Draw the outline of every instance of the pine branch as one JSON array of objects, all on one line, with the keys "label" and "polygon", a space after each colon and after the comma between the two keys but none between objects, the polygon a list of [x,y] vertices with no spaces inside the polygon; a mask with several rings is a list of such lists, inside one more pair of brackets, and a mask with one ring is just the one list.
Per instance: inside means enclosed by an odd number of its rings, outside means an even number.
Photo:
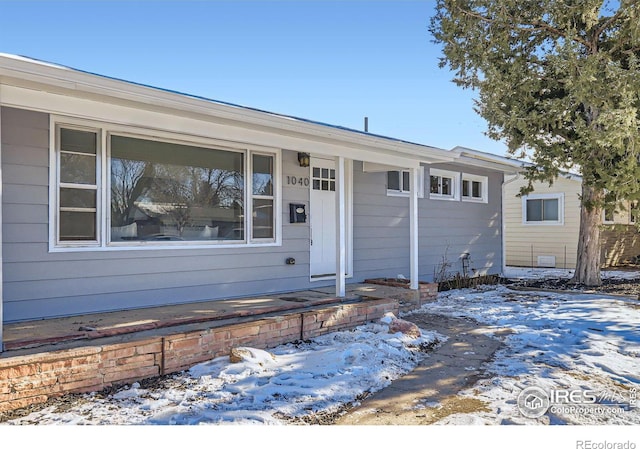
[{"label": "pine branch", "polygon": [[[503,23],[508,28],[523,33],[533,34],[540,31],[545,31],[558,37],[565,39],[569,38],[568,34],[560,29],[552,26],[544,21],[535,21],[522,23],[512,15],[508,15],[510,20]],[[458,6],[457,8],[459,12],[465,15],[479,20],[488,24],[496,24],[495,20],[470,10],[464,9]],[[578,36],[573,36],[569,39],[590,49],[592,48],[591,43],[584,39]]]}]

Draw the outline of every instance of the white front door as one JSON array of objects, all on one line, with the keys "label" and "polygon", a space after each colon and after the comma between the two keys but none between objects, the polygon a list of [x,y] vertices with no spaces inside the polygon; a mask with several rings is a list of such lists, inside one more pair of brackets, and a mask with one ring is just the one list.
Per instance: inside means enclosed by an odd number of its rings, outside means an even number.
[{"label": "white front door", "polygon": [[311,168],[310,203],[310,209],[309,214],[310,218],[311,234],[310,266],[311,278],[318,278],[330,276],[335,276],[336,272],[336,181],[335,160],[329,159],[311,158],[310,164]]}]

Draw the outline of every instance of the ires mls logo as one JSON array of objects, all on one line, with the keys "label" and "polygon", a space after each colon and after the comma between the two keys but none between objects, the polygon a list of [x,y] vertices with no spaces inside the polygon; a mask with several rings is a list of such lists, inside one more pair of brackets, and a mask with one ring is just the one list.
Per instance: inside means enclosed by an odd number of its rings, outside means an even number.
[{"label": "ires mls logo", "polygon": [[598,393],[594,390],[572,389],[552,389],[548,391],[536,386],[531,386],[521,391],[517,399],[517,406],[521,414],[528,418],[540,418],[549,411],[558,414],[584,414],[613,415],[623,413],[628,410],[635,407],[637,402],[635,389],[631,390],[628,403],[619,393],[612,394],[605,392]]},{"label": "ires mls logo", "polygon": [[568,403],[579,404],[595,404],[598,399],[596,392],[591,390],[550,390],[548,393],[551,403],[556,404],[564,404]]},{"label": "ires mls logo", "polygon": [[518,408],[523,416],[530,418],[538,418],[544,415],[550,407],[551,403],[549,396],[546,391],[539,387],[526,387],[519,395],[517,401]]}]

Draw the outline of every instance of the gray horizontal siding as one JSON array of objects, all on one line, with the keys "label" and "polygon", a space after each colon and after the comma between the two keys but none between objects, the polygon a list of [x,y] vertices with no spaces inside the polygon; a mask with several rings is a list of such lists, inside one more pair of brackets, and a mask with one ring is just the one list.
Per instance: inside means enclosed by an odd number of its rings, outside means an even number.
[{"label": "gray horizontal siding", "polygon": [[4,220],[4,213],[3,215],[3,235],[4,241],[16,243],[46,243],[48,240],[47,231],[48,233],[48,225],[44,224],[40,224],[28,223],[20,217],[13,217],[14,224]]},{"label": "gray horizontal siding", "polygon": [[[104,311],[266,294],[333,285],[333,281],[309,282],[309,224],[288,224],[288,204],[292,202],[309,204],[309,188],[302,186],[283,186],[282,197],[283,245],[278,247],[196,248],[108,251],[48,252],[49,119],[47,114],[2,108],[3,227],[4,320],[12,321]],[[348,282],[358,282],[370,277],[409,275],[409,241],[408,198],[386,196],[386,175],[382,173],[362,173],[362,163],[354,162],[354,202],[354,277]],[[452,203],[419,199],[420,247],[420,271],[423,279],[430,279],[445,251],[455,259],[464,251],[471,251],[473,262],[482,267],[500,267],[500,176],[488,174],[490,178],[490,204]],[[295,152],[283,151],[283,180],[286,176],[307,177],[308,169],[299,167]],[[296,265],[285,265],[287,257],[296,258]]]},{"label": "gray horizontal siding", "polygon": [[[156,306],[164,304],[174,304],[195,302],[211,300],[214,292],[218,298],[237,298],[257,295],[256,291],[264,294],[288,292],[305,288],[308,283],[308,272],[304,277],[300,278],[259,280],[240,283],[232,282],[208,286],[180,286],[176,288],[152,289],[122,293],[93,294],[89,296],[67,296],[53,300],[49,298],[44,298],[27,301],[19,301],[11,304],[12,315],[18,317],[28,317],[33,315],[33,309],[38,310],[39,314],[46,317],[64,316],[61,311],[73,311],[73,315],[103,311],[108,311]],[[131,302],[135,298],[135,305]]]},{"label": "gray horizontal siding", "polygon": [[44,205],[22,204],[5,204],[3,207],[3,213],[6,217],[5,224],[39,224],[48,220],[48,206]]},{"label": "gray horizontal siding", "polygon": [[[48,186],[19,185],[7,184],[5,179],[4,181],[3,188],[3,192],[5,200],[2,204],[22,204],[43,205],[48,207]],[[13,203],[8,203],[7,201],[11,201]]]},{"label": "gray horizontal siding", "polygon": [[276,253],[285,255],[294,252],[302,252],[308,250],[308,239],[295,239],[287,241],[287,246],[283,246],[248,248],[197,248],[166,249],[130,250],[71,252],[54,253],[43,259],[42,254],[47,252],[47,243],[22,243],[10,242],[4,244],[5,257],[4,262],[16,263],[23,262],[38,262],[47,261],[56,263],[60,262],[83,261],[97,260],[111,262],[117,261],[138,260],[165,258],[208,258],[213,256],[227,259],[237,255],[249,257],[259,257],[263,254]]},{"label": "gray horizontal siding", "polygon": [[388,197],[386,193],[386,173],[363,173],[361,162],[354,163],[353,216],[354,230],[354,277],[361,281],[368,278],[383,277],[394,277],[400,274],[408,276],[409,264],[409,199],[401,197]]},{"label": "gray horizontal siding", "polygon": [[[85,296],[94,294],[115,293],[124,293],[136,291],[155,290],[185,286],[205,286],[212,287],[218,284],[239,283],[258,280],[266,280],[275,278],[284,279],[301,272],[300,267],[284,265],[284,261],[276,266],[253,266],[249,269],[242,269],[237,267],[216,269],[214,274],[211,270],[196,270],[189,272],[161,272],[112,275],[107,274],[100,276],[85,276],[75,279],[70,283],[69,279],[55,280],[46,280],[22,282],[12,282],[5,286],[4,294],[16,300],[25,300],[38,298],[44,288],[49,291],[47,298],[55,298],[69,296]],[[85,270],[71,271],[68,277],[83,274]]]},{"label": "gray horizontal siding", "polygon": [[[182,256],[174,256],[172,266],[167,265],[159,267],[154,263],[157,258],[152,251],[148,251],[148,257],[125,260],[120,258],[118,264],[106,263],[103,259],[95,258],[91,260],[77,260],[64,262],[54,261],[13,263],[7,265],[5,273],[13,282],[67,280],[70,273],[85,273],[84,279],[100,279],[106,277],[117,277],[123,279],[129,276],[135,276],[159,274],[177,277],[185,274],[189,275],[203,271],[216,271],[208,274],[210,279],[230,279],[233,271],[256,271],[262,268],[271,269],[275,272],[286,268],[287,271],[301,271],[301,265],[308,264],[309,260],[308,252],[298,257],[296,266],[289,266],[284,264],[284,260],[290,252],[275,252],[261,253],[259,257],[255,257],[251,270],[244,270],[243,258],[202,256],[198,257]],[[222,273],[226,271],[231,273]]]},{"label": "gray horizontal siding", "polygon": [[34,167],[48,167],[49,163],[49,158],[47,153],[43,153],[41,148],[21,145],[7,144],[3,142],[3,163],[10,166],[15,165],[24,165]]},{"label": "gray horizontal siding", "polygon": [[451,275],[463,272],[461,254],[470,253],[470,268],[484,274],[499,274],[502,269],[502,231],[501,208],[502,174],[466,166],[459,166],[451,164],[433,166],[441,169],[468,173],[488,177],[488,204],[459,201],[448,201],[425,199],[420,201],[425,205],[420,207],[420,242],[419,246],[421,274],[429,278],[440,272],[443,265],[449,265],[446,271]]},{"label": "gray horizontal siding", "polygon": [[[2,107],[3,231],[4,319],[12,321],[103,311],[253,295],[269,292],[279,292],[325,285],[309,282],[309,224],[288,224],[288,202],[308,203],[308,188],[283,185],[283,244],[279,247],[198,248],[188,249],[59,252],[49,253],[48,248],[49,119],[47,114]],[[308,169],[298,167],[296,152],[283,151],[283,176],[308,176]],[[288,256],[296,259],[296,265],[285,265]]]},{"label": "gray horizontal siding", "polygon": [[[483,273],[499,273],[501,269],[501,190],[502,174],[449,164],[436,166],[438,168],[486,176],[489,181],[489,200],[487,204],[453,201],[432,200],[426,195],[418,200],[419,231],[419,273],[422,280],[432,280],[443,263],[451,265],[447,270],[450,275],[463,271],[460,256],[467,251],[471,254],[471,267]],[[409,277],[409,199],[405,197],[389,197],[386,193],[386,173],[363,173],[361,164],[356,162],[354,172],[354,265],[356,278],[360,280],[373,277],[395,277],[400,274]]]},{"label": "gray horizontal siding", "polygon": [[[36,167],[13,164],[3,164],[3,182],[9,185],[14,185],[19,186],[23,185],[48,187],[48,168],[44,167]],[[3,123],[3,135],[6,127]]]}]

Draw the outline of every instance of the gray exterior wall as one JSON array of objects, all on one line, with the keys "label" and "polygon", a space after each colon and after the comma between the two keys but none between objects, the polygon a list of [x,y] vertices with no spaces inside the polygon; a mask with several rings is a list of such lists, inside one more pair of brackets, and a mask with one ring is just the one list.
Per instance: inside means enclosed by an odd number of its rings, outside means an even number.
[{"label": "gray exterior wall", "polygon": [[[333,285],[334,281],[309,281],[309,224],[288,224],[288,204],[292,202],[309,204],[309,187],[282,184],[282,246],[256,247],[137,250],[116,251],[48,252],[49,208],[49,115],[42,113],[2,107],[2,162],[4,195],[2,199],[4,299],[4,318],[5,322],[227,298],[291,291]],[[461,268],[458,258],[465,250],[471,253],[472,266],[495,274],[501,272],[501,174],[469,169],[464,172],[489,176],[489,204],[477,204],[419,199],[421,280],[430,280],[446,252],[454,271]],[[409,199],[386,196],[386,173],[363,173],[361,162],[355,161],[353,177],[354,274],[347,282],[360,282],[367,278],[409,276]],[[282,176],[307,177],[308,169],[299,167],[296,152],[282,151]],[[284,264],[288,256],[296,259],[296,265]],[[441,168],[463,171],[459,166],[441,166]]]},{"label": "gray exterior wall", "polygon": [[[103,251],[52,253],[48,252],[49,115],[42,113],[2,107],[2,163],[4,195],[3,199],[4,319],[8,322],[28,319],[198,301],[309,288],[309,224],[288,224],[288,202],[308,203],[308,188],[284,185],[282,194],[283,208],[283,246],[194,249]],[[308,169],[298,167],[296,152],[282,151],[283,175],[308,176]],[[288,256],[296,259],[296,265],[285,265]],[[331,284],[313,282],[314,286]]]},{"label": "gray exterior wall", "polygon": [[[501,190],[503,174],[467,166],[448,164],[436,164],[432,168],[461,172],[488,177],[488,203],[477,203],[428,199],[429,167],[425,167],[425,198],[419,198],[419,271],[421,280],[432,281],[435,273],[439,273],[444,260],[447,265],[447,275],[462,273],[461,255],[467,251],[470,255],[470,267],[482,274],[499,274],[502,270],[502,253]],[[357,280],[379,277],[395,277],[399,274],[409,278],[409,199],[405,197],[391,197],[386,194],[386,173],[362,173],[362,163],[354,163],[354,265]]]}]

